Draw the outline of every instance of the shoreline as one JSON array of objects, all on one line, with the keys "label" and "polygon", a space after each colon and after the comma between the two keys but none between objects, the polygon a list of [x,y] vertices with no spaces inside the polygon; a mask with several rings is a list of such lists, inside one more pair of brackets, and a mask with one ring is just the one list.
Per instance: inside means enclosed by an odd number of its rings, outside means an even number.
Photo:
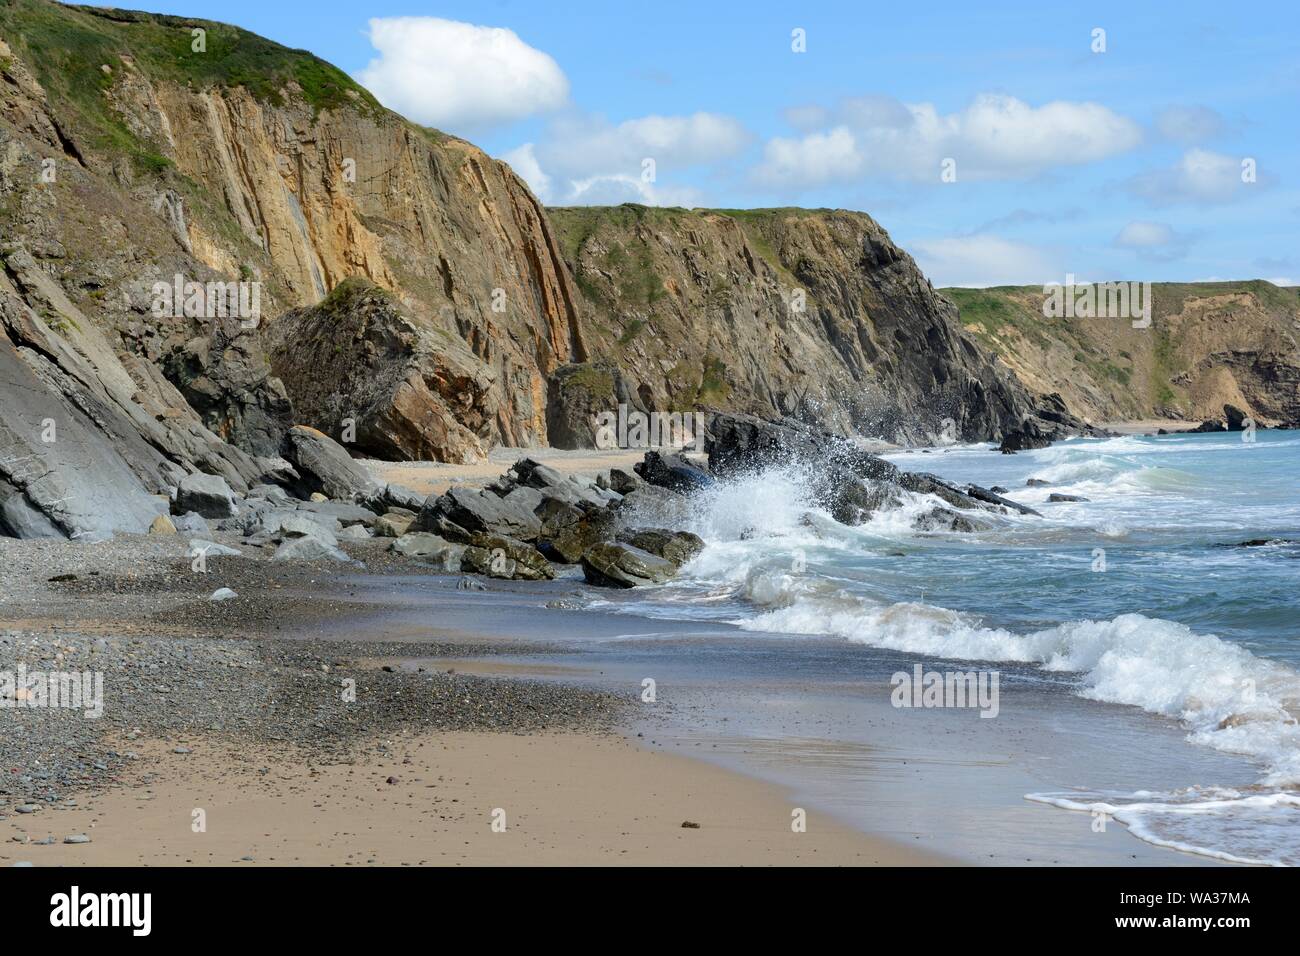
[{"label": "shoreline", "polygon": [[[3,541],[0,665],[105,673],[104,717],[94,721],[73,710],[1,710],[0,864],[67,865],[569,865],[931,865],[956,862],[849,826],[808,806],[808,832],[793,834],[786,788],[711,763],[638,744],[627,718],[629,700],[591,685],[580,671],[558,666],[547,679],[546,642],[383,621],[387,601],[366,593],[400,571],[455,592],[454,577],[380,560],[376,543],[348,546],[369,565],[363,573],[218,557],[207,574],[191,574],[182,539],[122,536],[104,544]],[[507,834],[493,833],[489,814],[498,806],[507,810]],[[215,603],[206,597],[219,586],[233,586],[239,597]],[[355,680],[356,702],[340,702],[339,684]],[[195,808],[206,811],[207,832],[191,831]],[[528,655],[538,666],[495,661],[508,655]],[[64,838],[81,835],[91,842],[65,845]],[[563,580],[544,590],[564,594]]]}]

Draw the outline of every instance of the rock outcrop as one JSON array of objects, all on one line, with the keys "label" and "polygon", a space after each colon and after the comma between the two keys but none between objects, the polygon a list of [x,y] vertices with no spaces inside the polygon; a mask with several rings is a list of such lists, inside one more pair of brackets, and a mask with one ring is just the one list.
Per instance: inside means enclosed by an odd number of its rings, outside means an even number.
[{"label": "rock outcrop", "polygon": [[561,208],[548,210],[563,241],[565,256],[589,305],[585,337],[591,352],[619,368],[644,407],[662,411],[714,408],[770,419],[792,418],[841,434],[860,434],[909,443],[994,439],[1035,412],[1034,397],[960,328],[956,307],[934,290],[913,261],[869,215],[839,210],[682,210],[624,206],[611,208]]}]

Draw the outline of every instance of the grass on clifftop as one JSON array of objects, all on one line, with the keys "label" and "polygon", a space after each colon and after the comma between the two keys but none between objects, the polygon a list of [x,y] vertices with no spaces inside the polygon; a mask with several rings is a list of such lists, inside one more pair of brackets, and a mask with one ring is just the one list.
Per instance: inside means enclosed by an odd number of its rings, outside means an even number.
[{"label": "grass on clifftop", "polygon": [[[46,0],[8,0],[0,5],[0,27],[6,40],[29,63],[57,106],[72,112],[78,125],[95,138],[94,146],[131,153],[145,169],[162,166],[168,161],[137,140],[109,105],[105,96],[126,69],[121,58],[126,55],[150,80],[201,89],[245,87],[257,100],[280,106],[284,103],[283,90],[291,80],[301,88],[303,100],[317,110],[349,108],[378,114],[383,110],[371,94],[337,68],[307,52],[293,50],[236,27],[206,20],[94,7],[65,6]],[[194,29],[205,31],[203,52],[194,50]]]}]

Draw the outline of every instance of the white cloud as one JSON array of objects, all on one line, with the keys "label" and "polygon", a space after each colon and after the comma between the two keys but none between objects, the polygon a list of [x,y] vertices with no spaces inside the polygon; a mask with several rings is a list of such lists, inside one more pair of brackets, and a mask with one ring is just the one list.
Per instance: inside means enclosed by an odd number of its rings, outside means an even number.
[{"label": "white cloud", "polygon": [[814,186],[829,182],[841,182],[855,178],[863,168],[864,162],[853,134],[847,127],[841,126],[824,133],[814,133],[797,139],[775,138],[766,143],[763,160],[755,176],[761,183],[802,187]]},{"label": "white cloud", "polygon": [[1248,188],[1257,188],[1261,183],[1243,183],[1243,157],[1228,156],[1199,148],[1194,148],[1187,151],[1173,167],[1150,171],[1134,177],[1130,182],[1131,191],[1157,205],[1164,205],[1181,202],[1210,203],[1225,203],[1246,197]]},{"label": "white cloud", "polygon": [[1116,247],[1133,251],[1141,258],[1156,261],[1170,261],[1181,258],[1185,255],[1191,239],[1179,233],[1167,224],[1147,221],[1132,221],[1127,224],[1114,239],[1113,243]]},{"label": "white cloud", "polygon": [[1138,249],[1164,246],[1173,241],[1174,235],[1172,228],[1166,224],[1141,221],[1135,221],[1127,224],[1115,238],[1115,244],[1122,247]]},{"label": "white cloud", "polygon": [[525,181],[536,196],[544,203],[550,202],[551,186],[550,177],[545,174],[537,160],[533,143],[526,143],[521,146],[502,155],[501,159],[508,163],[517,174]]},{"label": "white cloud", "polygon": [[[1095,102],[1052,101],[1036,108],[1014,97],[982,93],[964,110],[943,115],[931,104],[906,105],[886,97],[865,97],[847,100],[838,106],[834,128],[794,138],[776,138],[766,143],[763,159],[755,173],[759,183],[799,187],[854,180],[871,174],[918,181],[940,181],[941,162],[949,157],[956,161],[957,179],[1019,179],[1055,166],[1076,165],[1100,160],[1137,147],[1143,137],[1139,125]],[[794,119],[807,119],[814,114],[806,106]]]},{"label": "white cloud", "polygon": [[631,201],[655,205],[688,205],[700,200],[697,190],[671,185],[674,173],[731,158],[747,146],[751,138],[740,122],[723,115],[701,112],[685,116],[645,116],[613,125],[593,116],[566,115],[549,124],[544,139],[519,147],[503,156],[547,203],[611,204]]},{"label": "white cloud", "polygon": [[983,287],[1001,285],[1041,285],[1053,281],[1062,281],[1063,270],[1053,257],[1039,247],[990,235],[976,235],[913,242],[913,252],[924,274],[937,286]]},{"label": "white cloud", "polygon": [[1156,129],[1163,138],[1188,145],[1209,140],[1221,134],[1224,130],[1226,125],[1222,117],[1215,111],[1203,106],[1175,106],[1164,109],[1156,118]]},{"label": "white cloud", "polygon": [[368,37],[379,54],[356,76],[384,105],[420,123],[450,130],[479,129],[562,107],[568,100],[569,82],[556,62],[548,55],[524,43],[513,31],[430,17],[371,18]]}]

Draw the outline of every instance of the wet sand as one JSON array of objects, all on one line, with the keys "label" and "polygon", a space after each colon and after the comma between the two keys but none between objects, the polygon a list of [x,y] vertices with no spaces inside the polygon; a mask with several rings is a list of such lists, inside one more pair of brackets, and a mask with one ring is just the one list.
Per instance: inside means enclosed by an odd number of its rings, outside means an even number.
[{"label": "wet sand", "polygon": [[[143,749],[130,786],[83,795],[72,808],[50,809],[7,821],[8,836],[56,839],[51,845],[0,844],[0,861],[26,860],[38,865],[324,865],[934,865],[943,858],[858,833],[806,807],[806,832],[792,831],[794,805],[774,787],[683,757],[639,748],[620,737],[576,734],[526,735],[454,732],[401,737],[369,746],[353,762],[312,765],[272,751],[240,752],[225,744],[195,742],[190,754],[178,755],[157,744]],[[61,843],[69,834],[86,834],[92,842],[75,845]]]}]

